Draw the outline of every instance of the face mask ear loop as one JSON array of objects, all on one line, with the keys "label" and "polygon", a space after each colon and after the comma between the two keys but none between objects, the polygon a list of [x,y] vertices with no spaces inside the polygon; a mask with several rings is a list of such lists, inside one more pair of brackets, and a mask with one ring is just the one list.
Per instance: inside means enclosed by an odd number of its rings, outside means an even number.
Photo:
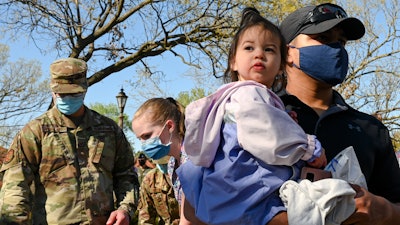
[{"label": "face mask ear loop", "polygon": [[165,123],[163,127],[159,133],[158,136],[159,138],[161,134],[166,126],[167,123]]},{"label": "face mask ear loop", "polygon": [[294,67],[300,70],[301,70],[300,66],[296,65],[294,62],[292,63]]},{"label": "face mask ear loop", "polygon": [[[166,122],[163,127],[158,136],[160,139],[160,136],[162,132],[165,128],[167,124]],[[172,143],[171,141],[172,139],[172,133],[170,133],[170,135],[169,142],[165,145],[168,145]],[[161,142],[161,139],[160,140]]]},{"label": "face mask ear loop", "polygon": [[173,143],[171,142],[172,138],[172,133],[171,131],[169,140],[168,144],[169,144]]}]

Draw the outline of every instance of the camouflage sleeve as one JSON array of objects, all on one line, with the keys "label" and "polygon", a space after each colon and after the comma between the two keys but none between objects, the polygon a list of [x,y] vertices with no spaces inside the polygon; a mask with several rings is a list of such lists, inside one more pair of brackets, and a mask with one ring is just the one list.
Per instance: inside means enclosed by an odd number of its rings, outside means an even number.
[{"label": "camouflage sleeve", "polygon": [[150,194],[149,189],[151,178],[150,180],[151,172],[150,172],[143,178],[143,182],[141,184],[140,192],[140,196],[138,208],[139,213],[138,218],[138,225],[147,225],[156,224],[155,220],[157,217],[157,212],[154,206],[154,203]]},{"label": "camouflage sleeve", "polygon": [[[14,139],[8,151],[1,168],[1,172],[4,172],[3,185],[0,194],[0,224],[11,224],[15,223],[20,224],[30,224],[31,222],[30,214],[31,210],[31,203],[28,197],[31,195],[30,186],[34,178],[32,168],[28,166],[28,162],[23,151],[23,143],[27,141],[23,138],[27,138],[30,140],[36,140],[31,138],[32,133],[28,132],[24,133],[19,133]],[[34,148],[37,143],[32,143],[30,147]]]},{"label": "camouflage sleeve", "polygon": [[127,211],[132,219],[133,216],[137,207],[139,187],[138,177],[133,165],[134,161],[133,152],[131,147],[124,134],[121,129],[118,129],[117,136],[117,149],[115,167],[113,172],[114,176],[114,190],[119,208]]},{"label": "camouflage sleeve", "polygon": [[158,218],[160,223],[162,221],[166,224],[179,224],[179,205],[177,201],[174,196],[174,192],[172,187],[167,179],[169,179],[168,175],[163,174],[158,168],[154,168],[147,173],[143,179],[143,181],[141,184],[139,206],[138,205],[139,215],[139,220],[140,224],[155,224],[154,220]]}]

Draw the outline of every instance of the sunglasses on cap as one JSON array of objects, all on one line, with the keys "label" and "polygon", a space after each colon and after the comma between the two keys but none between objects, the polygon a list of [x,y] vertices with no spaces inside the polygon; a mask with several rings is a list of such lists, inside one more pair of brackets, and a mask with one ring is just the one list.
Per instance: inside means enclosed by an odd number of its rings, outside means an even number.
[{"label": "sunglasses on cap", "polygon": [[307,24],[318,23],[328,20],[334,19],[337,18],[347,18],[348,16],[344,9],[339,6],[330,3],[326,3],[317,6],[311,11],[309,13],[303,23],[303,26]]}]

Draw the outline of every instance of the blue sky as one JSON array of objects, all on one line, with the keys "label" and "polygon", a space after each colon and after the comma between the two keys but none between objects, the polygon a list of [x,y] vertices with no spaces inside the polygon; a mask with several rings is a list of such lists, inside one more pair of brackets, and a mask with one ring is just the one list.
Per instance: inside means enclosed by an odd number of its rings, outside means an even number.
[{"label": "blue sky", "polygon": [[[112,75],[93,85],[89,88],[85,100],[85,104],[89,106],[94,103],[111,104],[117,104],[116,97],[122,86],[128,97],[127,104],[124,112],[131,118],[134,113],[140,104],[133,99],[135,94],[139,90],[134,90],[128,81],[134,77],[137,72],[134,65],[130,67]],[[152,65],[166,74],[165,83],[160,83],[160,88],[164,90],[167,96],[155,96],[158,97],[177,97],[178,93],[184,91],[189,91],[194,87],[200,85],[190,77],[184,74],[191,74],[191,69],[178,60],[180,59],[167,54],[166,55],[152,59]],[[6,42],[5,39],[0,38],[0,42],[9,46],[10,50],[10,56],[9,61],[14,62],[18,59],[21,58],[29,60],[35,60],[40,61],[44,80],[45,79],[49,78],[49,67],[52,62],[57,59],[56,52],[52,53],[51,52],[45,55],[40,52],[31,40],[23,38],[18,39],[15,43]],[[137,138],[129,138],[135,140],[135,150],[139,149]],[[43,112],[38,112],[34,117],[43,113],[47,109],[43,109]],[[127,136],[133,137],[133,133],[129,132]],[[207,82],[216,83],[212,78]],[[90,71],[91,64],[88,65]],[[49,89],[49,99],[51,97]]]},{"label": "blue sky", "polygon": [[[135,93],[135,92],[129,84],[128,80],[132,79],[132,74],[136,73],[134,66],[132,68],[128,68],[122,71],[113,74],[90,87],[86,96],[85,101],[87,105],[97,102],[105,104],[113,103],[117,104],[116,97],[122,86],[126,94],[131,97],[130,99],[129,97],[124,111],[131,117],[138,107],[133,100],[130,100]],[[52,54],[42,55],[36,47],[25,40],[21,40],[15,43],[7,43],[10,48],[10,57],[9,61],[15,61],[20,58],[23,58],[29,60],[36,60],[40,62],[42,67],[43,77],[48,79],[49,75],[49,65],[55,60],[59,58]],[[164,84],[175,88],[169,88],[168,93],[175,96],[180,92],[190,90],[194,85],[193,81],[189,78],[182,75],[187,68],[185,68],[181,65],[178,66],[161,68],[168,76],[168,84]],[[164,61],[163,63],[167,65],[172,65]],[[164,60],[169,57],[164,57],[163,60]],[[91,65],[89,64],[89,71]]]}]

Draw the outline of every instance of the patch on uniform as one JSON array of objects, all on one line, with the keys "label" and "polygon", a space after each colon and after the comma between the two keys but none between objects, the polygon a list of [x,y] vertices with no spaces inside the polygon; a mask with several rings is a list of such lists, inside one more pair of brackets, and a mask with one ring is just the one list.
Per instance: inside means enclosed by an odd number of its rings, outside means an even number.
[{"label": "patch on uniform", "polygon": [[14,150],[12,149],[10,149],[5,156],[3,162],[3,164],[7,164],[7,163],[11,162],[14,157]]}]

